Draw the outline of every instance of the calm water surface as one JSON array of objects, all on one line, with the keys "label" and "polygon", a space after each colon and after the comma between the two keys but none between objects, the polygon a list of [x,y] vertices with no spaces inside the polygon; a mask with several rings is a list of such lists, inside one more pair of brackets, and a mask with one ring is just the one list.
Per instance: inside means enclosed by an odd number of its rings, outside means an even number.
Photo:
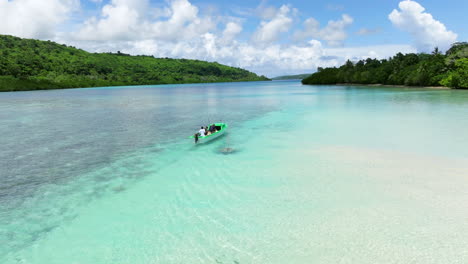
[{"label": "calm water surface", "polygon": [[[468,91],[334,86],[303,86],[296,81],[269,82],[123,87],[4,93],[0,94],[0,263],[391,263],[468,263]],[[210,144],[195,146],[188,138],[199,126],[220,120],[229,124],[229,133]],[[226,146],[235,150],[226,156],[221,150]]]}]

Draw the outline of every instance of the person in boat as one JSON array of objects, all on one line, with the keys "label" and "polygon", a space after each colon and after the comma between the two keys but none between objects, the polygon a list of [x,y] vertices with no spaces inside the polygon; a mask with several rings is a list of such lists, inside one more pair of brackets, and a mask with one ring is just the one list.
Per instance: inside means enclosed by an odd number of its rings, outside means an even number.
[{"label": "person in boat", "polygon": [[204,137],[206,132],[205,127],[204,129],[203,125],[199,131],[199,135],[200,137]]},{"label": "person in boat", "polygon": [[208,126],[205,126],[206,135],[210,135],[211,133],[209,129],[208,130]]},{"label": "person in boat", "polygon": [[217,132],[216,127],[214,124],[212,124],[209,129],[209,130],[213,135],[213,133]]}]

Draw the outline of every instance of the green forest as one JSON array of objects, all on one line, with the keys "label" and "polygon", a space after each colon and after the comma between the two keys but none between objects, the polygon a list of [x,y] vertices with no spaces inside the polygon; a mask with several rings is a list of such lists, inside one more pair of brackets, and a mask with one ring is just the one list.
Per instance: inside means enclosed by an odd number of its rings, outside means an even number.
[{"label": "green forest", "polygon": [[368,59],[359,61],[354,63],[348,60],[345,64],[338,68],[318,68],[317,72],[302,80],[302,84],[338,84],[342,83],[359,84],[373,84],[396,85],[419,86],[444,86],[454,88],[468,88],[468,42],[454,43],[451,48],[443,55],[437,48],[430,54],[423,53],[415,54],[414,53],[406,54],[399,53],[388,59],[379,60],[375,59]]},{"label": "green forest", "polygon": [[231,67],[219,64],[196,60],[161,58],[155,58],[151,56],[132,56],[120,52],[116,53],[90,53],[83,50],[49,41],[43,41],[0,35],[0,91],[15,91],[87,87],[130,85],[143,85],[166,84],[219,82],[250,81],[260,81],[269,79],[243,69]]}]

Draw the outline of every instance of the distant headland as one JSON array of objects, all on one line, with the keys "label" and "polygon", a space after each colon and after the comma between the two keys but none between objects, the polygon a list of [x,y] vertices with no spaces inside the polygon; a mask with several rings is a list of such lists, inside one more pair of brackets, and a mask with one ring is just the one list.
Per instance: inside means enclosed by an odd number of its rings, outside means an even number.
[{"label": "distant headland", "polygon": [[310,72],[309,74],[305,74],[289,75],[280,76],[272,78],[272,80],[301,80],[306,78],[310,76],[311,74]]},{"label": "distant headland", "polygon": [[26,39],[4,35],[0,35],[0,91],[17,91],[74,88],[129,85],[146,85],[219,82],[261,81],[270,80],[266,77],[258,75],[243,69],[231,67],[214,62],[208,62],[196,60],[161,58],[155,58],[151,56],[133,56],[119,52],[115,53],[90,53],[83,50],[49,41]]}]

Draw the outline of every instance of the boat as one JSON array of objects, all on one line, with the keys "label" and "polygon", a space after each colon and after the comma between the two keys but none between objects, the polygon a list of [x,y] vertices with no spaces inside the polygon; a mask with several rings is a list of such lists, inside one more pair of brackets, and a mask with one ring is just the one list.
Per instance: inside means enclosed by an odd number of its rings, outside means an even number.
[{"label": "boat", "polygon": [[219,137],[225,133],[227,129],[227,124],[223,123],[215,123],[211,124],[207,127],[212,127],[210,126],[215,125],[217,131],[216,132],[202,137],[197,133],[191,136],[190,138],[194,140],[196,144],[197,143],[204,143],[212,140]]}]

